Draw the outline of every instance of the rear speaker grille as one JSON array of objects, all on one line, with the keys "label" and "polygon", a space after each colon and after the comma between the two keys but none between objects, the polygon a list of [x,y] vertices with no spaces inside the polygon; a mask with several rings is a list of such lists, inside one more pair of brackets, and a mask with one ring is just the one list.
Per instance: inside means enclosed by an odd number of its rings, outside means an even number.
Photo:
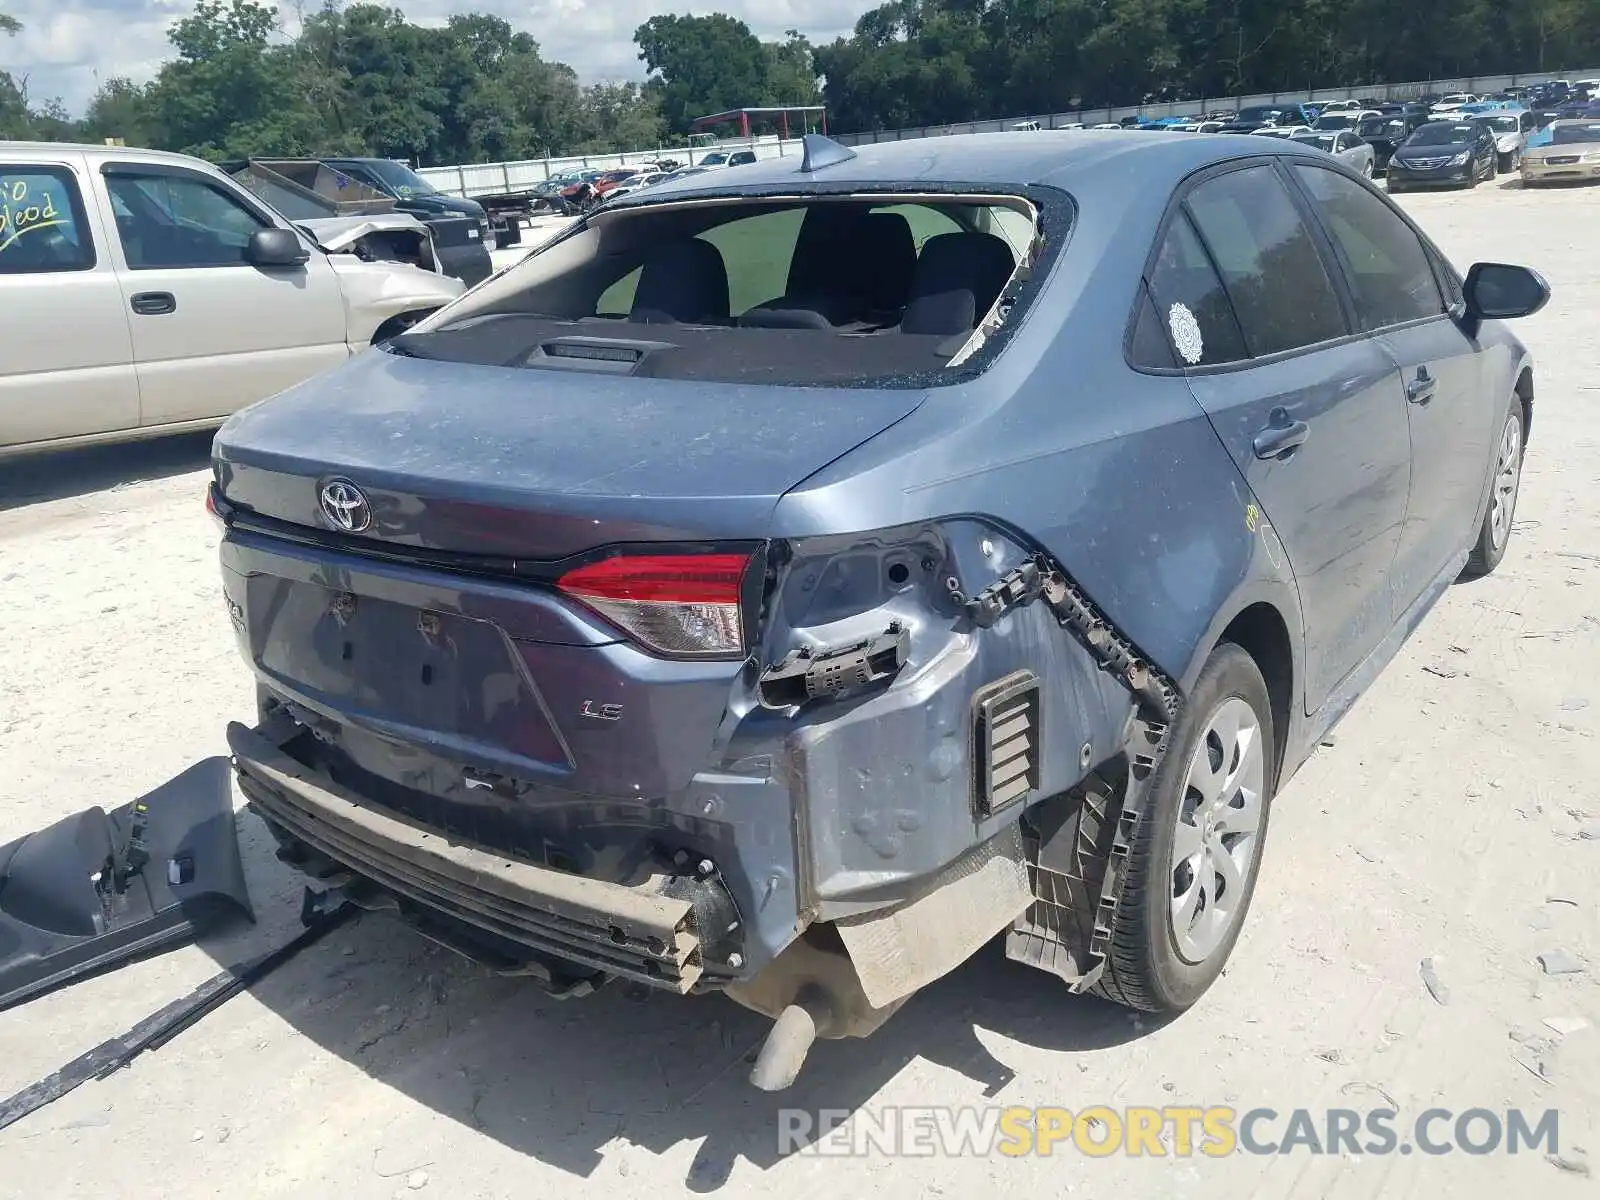
[{"label": "rear speaker grille", "polygon": [[1024,801],[1039,790],[1041,755],[1039,720],[1040,684],[1034,673],[1024,669],[984,687],[974,697],[973,736],[974,806],[979,816],[988,816]]}]

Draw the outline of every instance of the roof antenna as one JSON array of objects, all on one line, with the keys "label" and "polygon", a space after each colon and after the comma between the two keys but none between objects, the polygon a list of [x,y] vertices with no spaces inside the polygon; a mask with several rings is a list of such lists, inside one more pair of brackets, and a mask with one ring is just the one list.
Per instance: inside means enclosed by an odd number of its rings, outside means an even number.
[{"label": "roof antenna", "polygon": [[803,159],[799,169],[800,173],[811,173],[853,159],[857,157],[855,150],[823,135],[817,134],[805,134],[803,138]]}]

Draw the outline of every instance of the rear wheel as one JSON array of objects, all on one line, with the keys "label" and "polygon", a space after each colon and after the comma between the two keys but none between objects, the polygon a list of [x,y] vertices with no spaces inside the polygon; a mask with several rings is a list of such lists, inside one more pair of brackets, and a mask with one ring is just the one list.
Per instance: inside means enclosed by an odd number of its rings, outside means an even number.
[{"label": "rear wheel", "polygon": [[1517,169],[1517,157],[1515,152],[1507,152],[1498,155],[1498,169],[1500,173],[1511,173]]},{"label": "rear wheel", "polygon": [[1102,996],[1144,1011],[1181,1011],[1197,1001],[1220,974],[1239,936],[1253,893],[1266,832],[1275,773],[1276,739],[1268,691],[1256,663],[1242,648],[1225,642],[1213,652],[1172,732],[1172,743],[1152,782],[1151,797],[1135,834],[1124,892],[1116,911],[1106,969],[1095,989]]},{"label": "rear wheel", "polygon": [[1520,398],[1514,397],[1504,422],[1498,443],[1489,503],[1475,544],[1463,573],[1468,578],[1482,577],[1494,571],[1504,557],[1512,530],[1525,448],[1524,411]]}]

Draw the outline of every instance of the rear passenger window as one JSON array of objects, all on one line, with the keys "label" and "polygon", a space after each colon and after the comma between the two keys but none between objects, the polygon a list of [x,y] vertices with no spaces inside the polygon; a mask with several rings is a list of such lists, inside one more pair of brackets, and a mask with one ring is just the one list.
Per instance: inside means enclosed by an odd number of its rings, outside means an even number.
[{"label": "rear passenger window", "polygon": [[1139,293],[1139,304],[1131,345],[1131,354],[1134,365],[1142,367],[1164,369],[1172,369],[1180,365],[1175,358],[1157,309],[1147,287],[1141,287]]},{"label": "rear passenger window", "polygon": [[1437,281],[1421,241],[1406,223],[1366,188],[1336,173],[1315,167],[1298,165],[1294,168],[1314,197],[1349,268],[1358,317],[1366,331],[1442,314],[1444,305]]},{"label": "rear passenger window", "polygon": [[0,275],[76,271],[91,269],[97,260],[76,180],[68,169],[48,166],[0,164]]},{"label": "rear passenger window", "polygon": [[1343,336],[1348,332],[1336,292],[1311,235],[1283,182],[1271,167],[1261,166],[1235,171],[1198,185],[1185,202],[1221,274],[1251,355],[1262,356],[1291,350]]},{"label": "rear passenger window", "polygon": [[[1237,361],[1248,357],[1229,299],[1188,218],[1180,211],[1169,227],[1148,280],[1159,329],[1166,330],[1183,365],[1214,365]],[[1155,367],[1166,366],[1167,362],[1140,360],[1137,365]]]}]

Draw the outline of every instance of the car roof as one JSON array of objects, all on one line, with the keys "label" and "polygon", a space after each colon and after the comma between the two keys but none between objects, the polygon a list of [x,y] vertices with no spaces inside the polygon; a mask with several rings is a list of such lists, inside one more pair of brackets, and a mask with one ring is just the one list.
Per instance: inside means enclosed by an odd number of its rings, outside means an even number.
[{"label": "car roof", "polygon": [[122,147],[91,143],[12,141],[0,141],[0,153],[10,157],[26,157],[36,159],[47,159],[69,153],[86,155],[92,161],[117,161],[122,160],[190,167],[201,166],[214,171],[214,165],[190,155],[133,147]]},{"label": "car roof", "polygon": [[[850,187],[953,188],[1011,191],[1040,183],[1069,189],[1113,169],[1117,185],[1135,189],[1150,185],[1171,186],[1181,177],[1211,164],[1270,153],[1302,154],[1316,159],[1322,151],[1288,143],[1286,138],[1246,138],[1217,134],[1157,139],[1139,131],[1043,130],[951,135],[857,146],[853,157],[802,175],[800,153],[759,160],[728,173],[716,173],[670,181],[651,190],[649,203],[707,195],[831,192]],[[630,196],[625,202],[646,203]]]}]

